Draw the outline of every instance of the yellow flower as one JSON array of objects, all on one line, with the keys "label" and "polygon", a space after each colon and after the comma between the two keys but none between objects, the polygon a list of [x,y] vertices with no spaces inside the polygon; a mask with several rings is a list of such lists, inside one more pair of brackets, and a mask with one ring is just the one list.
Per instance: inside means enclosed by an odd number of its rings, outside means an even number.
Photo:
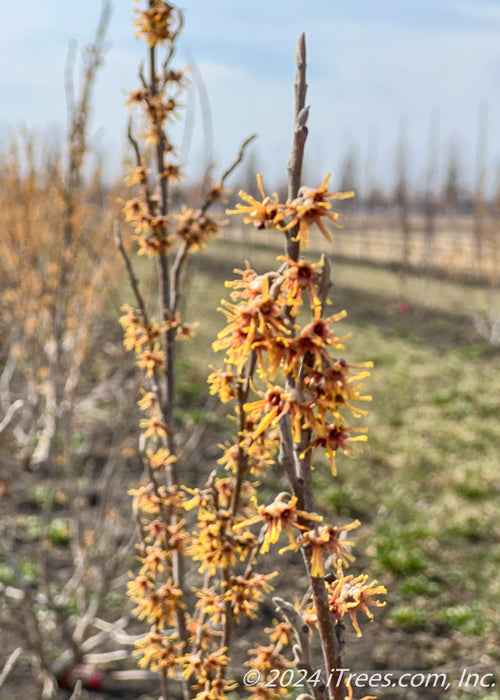
[{"label": "yellow flower", "polygon": [[255,574],[251,577],[243,576],[231,576],[227,584],[224,599],[230,602],[235,617],[238,622],[243,615],[251,619],[255,619],[259,604],[263,599],[264,594],[272,590],[272,586],[267,582],[279,574],[274,572],[266,575],[260,574]]},{"label": "yellow flower", "polygon": [[213,625],[217,625],[220,621],[224,619],[225,613],[225,609],[224,596],[209,589],[204,588],[196,592],[196,595],[199,599],[196,604],[196,608],[202,610],[207,617],[209,618]]},{"label": "yellow flower", "polygon": [[160,448],[155,452],[151,449],[146,449],[146,460],[150,468],[154,470],[163,467],[165,467],[172,463],[176,461],[176,456],[171,454],[169,450],[165,448]]},{"label": "yellow flower", "polygon": [[297,498],[285,492],[279,494],[271,504],[267,506],[259,506],[257,515],[245,520],[234,527],[235,530],[244,527],[246,527],[259,522],[263,522],[267,527],[261,550],[262,553],[269,551],[270,544],[277,542],[283,528],[288,534],[291,544],[295,546],[295,540],[291,527],[301,530],[306,529],[300,520],[321,522],[322,517],[316,514],[300,510],[296,508]]},{"label": "yellow flower", "polygon": [[149,218],[147,206],[141,199],[136,198],[128,200],[124,203],[124,213],[126,221],[130,222],[134,226],[134,230],[138,233],[142,231],[148,230],[149,224]]},{"label": "yellow flower", "polygon": [[147,392],[143,389],[140,389],[141,397],[138,402],[139,408],[143,411],[147,411],[157,407],[158,405],[158,398],[155,392]]},{"label": "yellow flower", "polygon": [[147,619],[148,623],[157,625],[158,629],[171,626],[175,621],[175,615],[178,610],[184,608],[182,591],[169,579],[163,586],[142,596],[138,595],[138,591],[131,581],[129,585],[129,589],[134,595],[133,600],[137,603],[137,607],[132,611],[139,619]]},{"label": "yellow flower", "polygon": [[150,418],[142,419],[139,424],[142,429],[145,429],[144,437],[152,437],[157,440],[167,437],[168,427],[161,418],[157,416],[154,416]]},{"label": "yellow flower", "polygon": [[[180,180],[182,177],[180,166],[181,165],[170,163],[165,166],[164,170],[160,173],[159,177],[167,179],[170,183],[174,184]],[[171,111],[176,108],[173,107]]]},{"label": "yellow flower", "polygon": [[230,681],[223,678],[215,678],[205,681],[203,689],[195,695],[193,700],[227,700],[228,697],[226,693],[236,689],[238,686],[238,681]]},{"label": "yellow flower", "polygon": [[257,174],[257,185],[263,200],[260,202],[250,195],[241,190],[239,193],[240,198],[244,200],[247,204],[243,205],[238,203],[235,210],[226,210],[226,213],[231,215],[240,214],[246,214],[243,220],[246,223],[252,223],[257,229],[264,229],[277,228],[285,215],[284,210],[284,206],[279,203],[277,194],[275,192],[272,198],[265,195],[262,183],[262,174]]},{"label": "yellow flower", "polygon": [[252,296],[247,303],[232,304],[226,300],[222,300],[222,306],[218,310],[224,313],[229,323],[217,336],[218,340],[214,342],[212,346],[215,352],[227,348],[227,362],[232,364],[241,372],[250,354],[251,350],[255,349],[272,347],[276,341],[276,335],[288,334],[288,330],[281,317],[283,301],[277,300],[269,294],[269,279],[265,276],[260,279],[260,286],[259,293]]},{"label": "yellow flower", "polygon": [[255,538],[250,535],[234,535],[231,528],[232,517],[229,511],[219,507],[214,513],[200,507],[198,515],[198,525],[197,532],[193,537],[188,552],[194,561],[201,561],[200,572],[207,570],[212,576],[218,568],[223,569],[234,565],[239,556],[242,560],[255,545]]},{"label": "yellow flower", "polygon": [[154,318],[149,325],[142,320],[138,312],[134,311],[129,305],[123,305],[122,310],[127,312],[118,320],[124,329],[124,346],[129,351],[134,349],[136,353],[140,353],[144,346],[150,348],[160,335],[160,329]]},{"label": "yellow flower", "polygon": [[295,633],[293,627],[287,622],[281,621],[283,622],[275,622],[274,626],[270,628],[265,628],[264,632],[268,634],[270,641],[282,647],[291,645],[295,640]]},{"label": "yellow flower", "polygon": [[182,651],[182,644],[177,641],[175,635],[167,636],[157,632],[150,632],[135,643],[137,650],[133,653],[142,657],[138,663],[140,667],[145,668],[149,666],[152,671],[157,671],[161,669],[166,669],[169,677],[174,678],[176,674],[176,670],[181,667]]},{"label": "yellow flower", "polygon": [[280,550],[280,553],[286,550],[295,549],[299,547],[310,548],[311,552],[311,577],[324,577],[324,554],[333,554],[343,562],[346,566],[355,559],[350,553],[347,548],[355,544],[350,541],[341,541],[339,538],[342,532],[347,532],[360,526],[359,519],[355,521],[347,525],[341,527],[337,527],[326,525],[320,525],[317,529],[305,531],[294,545],[290,545]]},{"label": "yellow flower", "polygon": [[224,371],[216,369],[210,365],[210,368],[214,371],[208,376],[207,381],[210,385],[210,394],[218,394],[221,402],[225,404],[236,397],[236,376],[230,371]]}]

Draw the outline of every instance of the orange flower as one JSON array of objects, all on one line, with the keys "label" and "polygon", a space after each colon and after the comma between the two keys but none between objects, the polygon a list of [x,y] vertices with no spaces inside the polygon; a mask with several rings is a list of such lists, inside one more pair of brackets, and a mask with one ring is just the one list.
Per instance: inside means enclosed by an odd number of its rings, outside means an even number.
[{"label": "orange flower", "polygon": [[287,264],[287,268],[282,274],[284,280],[281,286],[281,292],[286,295],[286,302],[290,307],[293,315],[297,314],[302,304],[302,291],[307,289],[309,293],[311,309],[315,309],[322,306],[322,303],[318,296],[317,288],[321,281],[321,272],[324,266],[323,262],[312,264],[303,260],[295,261],[284,256],[279,256],[277,260],[283,261]]},{"label": "orange flower", "polygon": [[156,624],[159,629],[173,625],[175,620],[175,613],[180,609],[184,607],[182,600],[183,594],[181,590],[169,579],[163,586],[144,595],[140,595],[140,592],[133,582],[128,583],[129,593],[132,599],[137,603],[137,607],[133,610],[133,614],[142,619],[146,618],[150,624]]},{"label": "orange flower", "polygon": [[174,38],[177,24],[180,22],[180,13],[178,9],[163,0],[155,0],[147,10],[134,10],[140,16],[133,22],[137,27],[136,37],[144,36],[146,42],[150,48],[167,40],[171,40]]},{"label": "orange flower", "polygon": [[[350,433],[357,432],[363,432],[367,428],[357,427],[346,427],[341,423],[326,424],[320,435],[311,441],[301,455],[301,459],[305,455],[307,451],[312,450],[313,455],[319,447],[325,449],[328,458],[329,456],[332,473],[335,476],[337,472],[336,469],[335,458],[337,450],[341,448],[346,456],[350,458],[353,456],[348,445],[346,445],[347,442],[364,441],[368,440],[366,434],[351,437]],[[354,450],[357,448],[350,448]]]},{"label": "orange flower", "polygon": [[263,600],[264,594],[272,590],[269,580],[278,575],[278,572],[274,572],[266,575],[260,574],[255,574],[251,577],[243,576],[231,576],[228,582],[225,596],[225,600],[230,602],[234,615],[238,622],[243,615],[251,619],[255,619],[259,603]]},{"label": "orange flower", "polygon": [[261,277],[254,270],[250,268],[248,261],[244,262],[246,266],[245,270],[235,269],[233,271],[241,275],[241,279],[226,281],[225,286],[233,289],[242,291],[233,291],[230,295],[233,301],[237,301],[240,299],[246,299],[255,298],[260,292],[262,288]]},{"label": "orange flower", "polygon": [[269,295],[269,286],[267,278],[263,279],[262,292],[246,304],[240,304],[236,305],[224,300],[218,310],[222,311],[230,322],[217,336],[218,340],[213,343],[213,351],[227,349],[227,362],[232,364],[241,372],[250,354],[251,350],[266,346],[268,340],[272,346],[276,334],[289,333],[280,317],[283,306]]},{"label": "orange flower", "polygon": [[329,554],[333,554],[337,557],[347,566],[349,562],[354,561],[354,557],[346,547],[353,546],[354,543],[350,541],[340,541],[339,537],[342,532],[346,532],[359,527],[360,522],[357,520],[349,524],[341,527],[335,527],[327,525],[322,525],[315,529],[304,532],[296,543],[283,548],[280,552],[300,547],[311,548],[311,576],[316,577],[324,577],[324,563],[323,558],[325,553]]},{"label": "orange flower", "polygon": [[238,203],[235,210],[226,210],[226,213],[231,215],[242,214],[246,214],[243,220],[246,223],[252,223],[257,229],[266,229],[277,228],[285,215],[284,210],[284,206],[279,204],[277,193],[274,193],[273,198],[265,195],[262,184],[262,174],[257,174],[257,185],[263,200],[260,202],[250,195],[241,190],[239,193],[240,198],[244,200],[247,204],[243,205]]},{"label": "orange flower", "polygon": [[368,576],[363,574],[356,577],[352,575],[344,576],[342,569],[342,563],[340,558],[337,563],[337,580],[326,584],[331,611],[338,620],[342,619],[344,615],[348,613],[358,637],[362,636],[356,616],[357,611],[361,611],[372,621],[373,615],[367,606],[383,607],[386,603],[377,600],[373,600],[372,596],[387,594],[386,587],[377,584],[376,580],[368,583]]},{"label": "orange flower", "polygon": [[352,406],[348,401],[371,401],[371,396],[367,395],[361,395],[360,390],[363,385],[360,381],[371,374],[367,371],[358,372],[353,374],[350,368],[365,368],[372,367],[373,363],[369,362],[352,365],[348,365],[343,359],[333,361],[330,367],[324,370],[322,374],[323,395],[332,401],[346,407],[352,412],[355,417],[360,417],[366,413],[361,409]]},{"label": "orange flower", "polygon": [[300,334],[288,341],[284,368],[284,372],[293,372],[296,377],[306,355],[309,359],[307,364],[321,372],[325,361],[330,365],[333,361],[328,352],[329,347],[337,349],[344,349],[342,342],[345,338],[337,338],[329,327],[333,324],[342,319],[347,315],[344,310],[336,314],[324,319],[320,317],[315,318],[312,322],[303,327]]},{"label": "orange flower", "polygon": [[194,210],[183,205],[181,209],[181,214],[175,216],[179,223],[176,229],[176,234],[188,247],[193,252],[203,247],[206,242],[214,238],[217,234],[219,229],[223,224],[223,222],[219,223],[199,210]]},{"label": "orange flower", "polygon": [[276,426],[282,416],[286,414],[290,409],[289,396],[281,386],[274,386],[268,389],[266,393],[259,392],[261,399],[244,405],[244,410],[248,413],[249,417],[257,419],[263,414],[263,416],[253,432],[253,437],[259,436],[269,426]]},{"label": "orange flower", "polygon": [[169,677],[174,678],[176,674],[176,670],[181,667],[182,649],[182,644],[177,641],[174,635],[167,636],[157,632],[150,632],[135,643],[137,649],[133,654],[142,656],[138,663],[140,667],[144,668],[149,666],[152,671],[157,671],[161,669],[166,669]]},{"label": "orange flower", "polygon": [[140,367],[146,369],[146,377],[151,377],[155,371],[162,371],[164,362],[159,343],[155,343],[152,349],[148,349],[138,354],[138,358],[136,364]]},{"label": "orange flower", "polygon": [[297,498],[290,496],[291,495],[285,492],[279,494],[271,504],[267,506],[259,506],[258,510],[258,514],[236,525],[234,529],[246,527],[259,522],[263,522],[266,526],[266,530],[264,540],[261,549],[261,553],[266,553],[269,549],[270,544],[277,542],[283,528],[286,532],[290,540],[291,544],[295,546],[295,540],[291,527],[301,530],[306,530],[305,526],[298,521],[303,520],[320,522],[323,518],[316,514],[300,510],[296,508]]},{"label": "orange flower", "polygon": [[286,214],[293,217],[291,222],[286,225],[285,231],[299,224],[299,229],[296,240],[302,240],[304,247],[307,243],[309,228],[313,223],[318,227],[323,235],[328,241],[332,241],[332,236],[324,224],[322,219],[327,218],[337,227],[342,227],[339,223],[340,214],[331,211],[331,204],[326,200],[333,199],[346,199],[354,196],[354,192],[328,193],[327,188],[331,177],[331,172],[326,177],[321,186],[315,189],[304,186],[300,188],[297,198],[291,202],[287,202]]}]

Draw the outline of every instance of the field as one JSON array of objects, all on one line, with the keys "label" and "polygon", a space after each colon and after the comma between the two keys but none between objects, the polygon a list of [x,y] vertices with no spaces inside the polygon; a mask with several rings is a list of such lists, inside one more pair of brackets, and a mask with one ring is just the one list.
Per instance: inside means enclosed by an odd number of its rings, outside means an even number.
[{"label": "field", "polygon": [[[364,262],[371,266],[377,265],[394,269],[419,270],[427,275],[460,281],[464,280],[489,282],[496,285],[500,271],[500,229],[494,217],[480,223],[477,217],[436,215],[432,218],[430,234],[429,223],[421,213],[408,216],[408,245],[405,251],[405,238],[401,229],[401,222],[394,212],[390,214],[371,211],[364,214],[348,212],[348,223],[346,228],[336,230],[335,239],[336,259]],[[248,241],[272,243],[273,232],[241,230],[232,232],[232,237],[244,236]],[[316,251],[329,252],[330,244],[322,238],[316,245]]]},{"label": "field", "polygon": [[[345,521],[358,518],[364,523],[358,542],[359,564],[388,587],[388,604],[365,629],[361,642],[349,633],[347,666],[358,669],[423,670],[446,672],[455,681],[464,667],[482,674],[495,670],[498,665],[500,593],[497,572],[500,562],[498,500],[500,493],[498,416],[500,409],[500,352],[477,334],[471,314],[491,301],[491,290],[408,274],[405,285],[405,307],[400,304],[401,279],[397,272],[356,262],[339,262],[332,254],[333,310],[346,308],[349,316],[341,324],[350,337],[348,360],[373,360],[375,366],[367,388],[373,396],[368,417],[369,441],[355,461],[341,458],[338,478],[318,467],[315,479],[323,508]],[[63,579],[70,562],[74,510],[67,503],[78,496],[81,521],[89,524],[99,512],[99,485],[112,478],[112,488],[104,500],[108,515],[115,519],[114,534],[121,529],[122,560],[117,565],[114,588],[99,616],[110,621],[131,612],[123,598],[127,570],[135,565],[129,539],[133,535],[128,489],[137,483],[141,469],[134,449],[138,438],[136,413],[124,398],[100,409],[99,422],[118,425],[122,437],[121,454],[112,468],[105,456],[106,430],[96,430],[94,441],[78,470],[79,490],[70,471],[29,474],[18,461],[5,457],[2,467],[3,521],[21,564],[24,579],[34,593],[42,575],[38,545],[44,541]],[[184,305],[196,311],[201,326],[180,360],[178,419],[192,437],[190,449],[197,467],[187,480],[192,483],[214,468],[225,429],[224,408],[209,397],[206,382],[209,365],[217,361],[209,347],[223,323],[216,306],[225,293],[224,282],[248,258],[257,269],[269,267],[280,249],[239,240],[236,234],[216,242],[189,264]],[[111,331],[105,354],[119,359],[127,392],[136,392],[133,360],[120,349],[120,334],[112,303],[105,312]],[[23,663],[13,670],[2,692],[6,700],[35,699]],[[148,680],[134,682],[135,695],[119,676],[105,675],[105,686],[111,692],[87,697],[148,697]],[[0,565],[2,587],[15,585],[5,557]],[[5,657],[20,641],[12,632],[6,635]],[[447,695],[450,699],[476,697],[453,689]],[[419,689],[418,697],[438,697],[436,691]],[[280,485],[278,475],[273,475],[270,488]],[[493,700],[497,694],[483,691],[481,696]],[[410,689],[397,697],[416,697]]]}]

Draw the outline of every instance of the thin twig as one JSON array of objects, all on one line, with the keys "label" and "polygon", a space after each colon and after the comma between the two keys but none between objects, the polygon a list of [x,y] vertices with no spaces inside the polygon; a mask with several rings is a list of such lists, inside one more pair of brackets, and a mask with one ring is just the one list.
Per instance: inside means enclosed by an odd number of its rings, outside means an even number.
[{"label": "thin twig", "polygon": [[241,145],[237,156],[235,160],[229,168],[222,174],[221,179],[221,183],[224,183],[226,179],[230,176],[235,169],[243,160],[245,156],[245,152],[248,147],[257,137],[257,133],[249,135]]},{"label": "thin twig", "polygon": [[147,325],[149,325],[149,318],[145,302],[139,288],[139,281],[136,275],[135,275],[131,261],[124,247],[118,220],[113,222],[113,231],[115,243],[124,261],[127,270],[128,278],[138,306],[141,312],[143,322]]},{"label": "thin twig", "polygon": [[8,676],[22,652],[22,647],[17,647],[9,656],[6,661],[0,675],[0,688],[2,687],[6,680]]}]

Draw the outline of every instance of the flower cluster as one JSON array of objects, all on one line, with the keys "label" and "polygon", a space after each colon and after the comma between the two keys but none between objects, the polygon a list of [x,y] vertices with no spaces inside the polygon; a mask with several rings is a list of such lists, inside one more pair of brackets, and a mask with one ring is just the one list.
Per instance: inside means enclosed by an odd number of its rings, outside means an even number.
[{"label": "flower cluster", "polygon": [[[207,211],[214,202],[225,202],[224,175],[220,183],[208,183],[206,194],[198,207],[172,210],[170,192],[182,175],[169,132],[181,106],[180,99],[186,83],[186,73],[171,67],[177,37],[183,23],[182,10],[164,0],[146,0],[144,9],[136,9],[137,36],[144,39],[148,47],[148,65],[139,69],[140,86],[129,95],[128,103],[142,118],[142,129],[137,137],[131,120],[128,135],[135,162],[130,165],[126,183],[134,193],[123,205],[125,219],[131,227],[138,254],[151,258],[157,263],[160,306],[156,316],[149,313],[149,302],[143,294],[118,231],[117,243],[124,258],[136,304],[124,306],[121,320],[126,350],[133,351],[149,387],[143,389],[138,404],[142,412],[140,447],[147,480],[131,491],[140,536],[138,566],[128,585],[129,595],[135,605],[134,614],[149,624],[149,632],[136,643],[141,666],[159,672],[165,690],[169,678],[182,685],[184,697],[206,700],[225,698],[235,684],[224,679],[228,658],[220,637],[230,607],[236,619],[254,616],[259,602],[269,589],[268,577],[251,572],[241,577],[233,566],[256,548],[256,539],[250,530],[233,531],[236,511],[231,511],[231,479],[212,479],[203,490],[184,489],[176,473],[180,466],[175,408],[175,359],[177,343],[191,337],[196,324],[187,324],[179,314],[182,274],[189,256],[217,236],[221,223]],[[195,587],[198,603],[189,609],[193,597],[184,580],[184,561],[189,558],[200,569],[205,585]],[[239,520],[251,513],[248,503],[254,496],[250,483],[240,485]],[[224,583],[209,581],[224,572]],[[257,469],[260,462],[256,456],[251,467]]]},{"label": "flower cluster", "polygon": [[[232,498],[232,479],[217,478],[203,491],[196,490],[192,492],[193,496],[186,504],[187,509],[197,506],[197,523],[189,553],[193,561],[201,562],[199,570],[202,574],[205,570],[213,577],[218,569],[227,570],[233,567],[238,559],[243,560],[256,545],[256,541],[253,535],[248,531],[242,533],[236,530],[233,524],[234,519],[230,506]],[[241,511],[246,511],[249,498],[255,498],[254,489],[249,482],[245,482],[245,488],[241,501]]]},{"label": "flower cluster", "polygon": [[148,4],[148,8],[143,10],[136,10],[138,17],[135,21],[137,29],[137,37],[143,37],[149,47],[153,47],[166,41],[172,41],[178,31],[179,26],[182,22],[182,17],[178,8],[162,0],[155,0]]},{"label": "flower cluster", "polygon": [[[247,263],[227,285],[230,296],[219,307],[227,322],[212,347],[224,353],[223,368],[213,368],[208,379],[211,393],[228,406],[235,425],[233,438],[221,445],[222,454],[204,486],[188,487],[179,477],[185,464],[175,418],[175,350],[177,343],[192,334],[193,326],[182,321],[177,308],[185,259],[215,237],[221,224],[208,214],[209,204],[223,200],[225,174],[218,185],[211,185],[202,205],[171,210],[167,188],[178,181],[181,172],[166,130],[177,114],[185,75],[169,66],[183,17],[179,9],[162,0],[148,0],[145,10],[138,12],[137,29],[150,48],[149,80],[141,70],[141,85],[128,100],[140,109],[147,125],[141,136],[150,144],[153,157],[129,134],[136,161],[126,181],[139,192],[125,204],[125,217],[132,226],[139,253],[157,259],[160,312],[150,316],[133,274],[131,278],[137,305],[123,307],[124,344],[133,352],[150,385],[141,394],[141,455],[148,481],[132,491],[140,537],[138,569],[128,585],[136,616],[150,624],[149,632],[136,643],[141,665],[161,674],[163,700],[167,700],[170,680],[182,685],[182,697],[191,700],[225,700],[239,685],[231,676],[231,647],[237,627],[259,617],[259,609],[272,589],[279,572],[260,563],[274,547],[304,559],[310,591],[298,602],[288,604],[290,616],[272,625],[268,643],[251,648],[246,664],[266,677],[270,669],[290,670],[299,662],[312,668],[311,647],[304,639],[310,628],[318,630],[323,649],[333,639],[341,640],[343,618],[348,615],[359,634],[358,611],[372,617],[370,607],[382,605],[376,597],[386,591],[364,575],[347,577],[342,570],[354,560],[348,535],[360,522],[328,524],[315,508],[311,473],[322,452],[335,475],[337,453],[351,457],[357,442],[366,440],[366,428],[351,424],[366,414],[359,404],[371,400],[362,387],[371,363],[351,364],[341,357],[347,336],[339,330],[346,312],[326,313],[330,269],[325,258],[311,264],[295,253],[306,245],[312,226],[331,241],[326,222],[340,226],[340,214],[332,210],[332,201],[353,195],[328,192],[329,175],[318,188],[301,187],[296,196],[281,204],[277,194],[265,195],[261,176],[256,177],[261,200],[240,192],[243,202],[227,213],[243,215],[244,223],[279,232],[287,241],[286,256],[278,256],[279,269],[260,274]],[[281,481],[287,478],[291,488],[262,503],[260,483],[272,469]],[[251,700],[272,700],[286,694],[286,687],[272,688],[260,683],[251,691]],[[168,55],[159,74],[156,50],[163,45]],[[295,659],[285,655],[291,645]]]},{"label": "flower cluster", "polygon": [[[236,398],[247,364],[255,357],[262,388],[255,388],[256,398],[245,403],[242,408],[246,416],[255,423],[254,438],[269,429],[276,429],[285,415],[290,417],[294,442],[299,443],[305,431],[309,437],[301,452],[314,455],[319,448],[323,448],[335,474],[335,456],[340,449],[349,457],[353,448],[350,443],[366,440],[364,428],[349,425],[347,413],[356,418],[366,413],[355,403],[369,401],[371,397],[361,391],[371,363],[350,364],[335,355],[344,349],[344,338],[335,332],[336,324],[345,317],[344,311],[323,318],[323,311],[327,301],[323,293],[327,270],[324,259],[316,264],[281,256],[277,259],[284,264],[278,272],[259,275],[247,265],[246,270],[237,270],[241,278],[229,283],[231,301],[223,300],[221,310],[227,320],[227,326],[219,333],[213,349],[226,351],[224,371],[214,371],[209,379],[212,393],[218,393],[224,403]],[[298,226],[301,239],[306,241],[308,228],[313,224],[323,227],[322,218],[336,221],[328,200],[340,196],[326,191],[329,176],[318,189],[302,188],[297,199],[284,205],[279,204],[277,196],[265,197],[260,176],[257,182],[263,198],[261,203],[244,193],[239,193],[246,203],[227,213],[244,214],[244,220],[285,232],[293,225]],[[309,306],[311,319],[303,324],[298,324],[299,312]],[[278,375],[284,380],[280,383],[275,382]]]},{"label": "flower cluster", "polygon": [[[288,255],[277,257],[281,267],[276,271],[259,274],[247,263],[245,269],[236,271],[240,277],[226,284],[230,289],[230,300],[224,300],[220,309],[228,321],[213,345],[215,351],[225,351],[224,370],[214,369],[209,379],[211,393],[218,394],[223,403],[236,403],[236,415],[240,428],[236,441],[225,445],[221,463],[235,475],[248,475],[249,451],[266,436],[279,434],[288,427],[294,450],[288,450],[288,474],[294,494],[281,493],[268,505],[256,505],[255,513],[234,525],[236,533],[257,524],[261,527],[258,537],[260,555],[267,553],[285,531],[289,541],[279,552],[301,550],[305,554],[311,579],[326,580],[330,615],[339,623],[347,612],[358,634],[357,610],[371,616],[368,605],[382,605],[371,597],[385,592],[384,587],[367,583],[367,576],[344,576],[341,569],[355,560],[350,550],[354,543],[345,539],[346,533],[358,527],[359,521],[334,526],[323,522],[322,517],[299,506],[300,490],[295,492],[295,477],[305,465],[310,469],[319,452],[323,452],[330,464],[332,475],[336,474],[336,456],[340,451],[352,458],[356,442],[366,440],[366,429],[350,423],[367,413],[358,404],[372,399],[363,390],[363,382],[369,374],[370,362],[353,364],[340,357],[347,336],[337,333],[338,324],[346,315],[344,311],[326,314],[329,269],[325,258],[314,264]],[[262,197],[260,201],[241,191],[243,203],[226,213],[243,215],[245,223],[291,235],[304,247],[308,239],[310,227],[314,225],[330,240],[324,221],[339,225],[339,215],[332,211],[330,200],[345,198],[353,193],[328,193],[329,175],[318,189],[303,187],[293,201],[280,204],[277,195],[266,196],[259,175],[256,182]],[[304,613],[309,623],[317,625],[317,612],[314,599]],[[337,578],[328,572],[328,567],[338,561]]]},{"label": "flower cluster", "polygon": [[[168,256],[178,246],[184,251],[194,252],[215,236],[223,222],[218,222],[206,213],[209,205],[217,201],[223,201],[224,190],[222,182],[210,186],[203,204],[199,209],[191,209],[183,206],[180,213],[172,215],[168,213],[167,186],[177,184],[182,176],[180,165],[176,160],[176,148],[169,138],[168,129],[177,118],[181,106],[180,99],[187,82],[185,71],[171,69],[170,64],[177,37],[183,22],[182,11],[177,7],[162,0],[150,0],[146,9],[136,11],[137,36],[144,38],[154,56],[159,48],[165,48],[167,53],[162,72],[157,73],[156,58],[150,66],[149,82],[141,69],[141,87],[129,93],[127,104],[140,110],[144,124],[141,137],[154,146],[155,167],[149,162],[153,159],[147,150],[143,151],[129,128],[129,136],[136,162],[129,167],[129,175],[125,181],[128,186],[139,186],[139,194],[124,202],[125,218],[133,228],[139,254],[150,256]],[[154,176],[160,185],[155,187]]]},{"label": "flower cluster", "polygon": [[327,188],[332,174],[328,174],[322,184],[316,189],[304,186],[300,188],[296,198],[281,205],[275,192],[272,197],[265,195],[261,175],[257,175],[257,185],[262,198],[260,202],[243,191],[239,193],[245,204],[237,204],[235,210],[228,210],[227,214],[244,214],[244,223],[251,223],[258,229],[274,229],[285,231],[298,227],[296,239],[301,241],[305,248],[308,241],[309,229],[311,225],[316,225],[322,234],[329,241],[333,240],[324,222],[324,218],[340,228],[340,214],[332,211],[330,199],[342,200],[354,196],[354,192],[329,193]]}]

